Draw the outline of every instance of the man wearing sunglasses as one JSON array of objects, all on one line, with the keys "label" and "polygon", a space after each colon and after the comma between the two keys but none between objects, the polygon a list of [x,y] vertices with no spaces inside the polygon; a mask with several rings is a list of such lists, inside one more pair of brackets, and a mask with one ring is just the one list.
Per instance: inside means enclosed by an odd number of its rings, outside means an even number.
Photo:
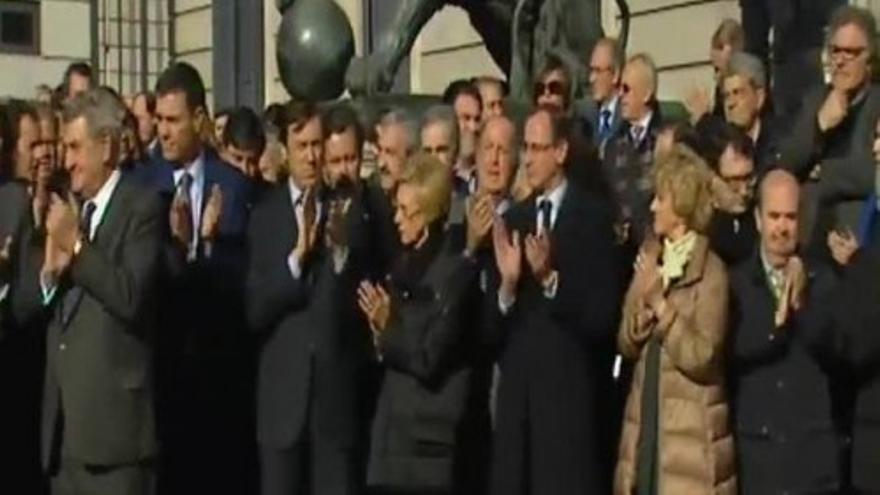
[{"label": "man wearing sunglasses", "polygon": [[857,231],[864,200],[873,192],[875,167],[871,151],[875,123],[880,112],[880,92],[871,82],[874,68],[872,62],[877,53],[877,31],[875,19],[868,10],[845,5],[834,12],[829,27],[828,55],[830,70],[830,85],[812,90],[804,99],[799,116],[792,125],[790,134],[781,146],[783,164],[803,181],[808,181],[805,194],[807,217],[801,238],[815,254],[828,255],[826,236],[831,229]]},{"label": "man wearing sunglasses", "polygon": [[656,103],[657,73],[653,60],[646,54],[636,54],[629,59],[624,68],[619,92],[621,117],[624,123],[606,145],[603,160],[603,170],[616,202],[617,214],[616,227],[619,242],[635,249],[640,245],[649,224],[649,207],[653,194],[651,186],[650,170],[653,162],[653,150],[661,123],[658,107]]},{"label": "man wearing sunglasses", "polygon": [[533,103],[536,107],[540,107],[550,110],[560,116],[567,115],[570,109],[572,80],[571,72],[562,59],[553,55],[549,55],[534,84]]}]

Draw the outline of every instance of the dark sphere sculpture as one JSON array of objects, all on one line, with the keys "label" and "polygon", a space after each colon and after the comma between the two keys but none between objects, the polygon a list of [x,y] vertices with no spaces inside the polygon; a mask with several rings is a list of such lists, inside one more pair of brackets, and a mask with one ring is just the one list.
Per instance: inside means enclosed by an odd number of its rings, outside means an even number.
[{"label": "dark sphere sculpture", "polygon": [[292,97],[317,101],[329,100],[337,97],[343,92],[346,70],[354,54],[354,36],[346,14],[333,0],[298,0],[282,9],[282,20],[278,37],[277,60],[281,79],[283,84]]}]

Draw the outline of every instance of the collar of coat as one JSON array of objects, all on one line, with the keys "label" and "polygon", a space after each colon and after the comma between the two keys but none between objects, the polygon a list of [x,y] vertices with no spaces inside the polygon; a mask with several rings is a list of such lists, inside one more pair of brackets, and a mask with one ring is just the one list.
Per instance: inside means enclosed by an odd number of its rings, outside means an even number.
[{"label": "collar of coat", "polygon": [[[698,234],[692,251],[690,259],[686,266],[682,277],[672,282],[669,288],[674,288],[683,287],[695,284],[701,280],[703,276],[708,258],[709,250],[709,242],[707,237],[701,234]],[[661,253],[662,250],[658,241],[655,239],[647,242],[651,243],[647,247],[647,252]]]}]

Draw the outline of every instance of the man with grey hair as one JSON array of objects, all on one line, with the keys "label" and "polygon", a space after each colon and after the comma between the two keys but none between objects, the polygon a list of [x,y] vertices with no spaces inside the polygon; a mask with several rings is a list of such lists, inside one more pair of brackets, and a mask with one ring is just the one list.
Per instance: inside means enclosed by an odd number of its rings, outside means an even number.
[{"label": "man with grey hair", "polygon": [[70,175],[70,198],[53,192],[46,220],[46,236],[42,267],[33,276],[44,305],[52,316],[48,326],[42,428],[42,463],[50,476],[53,494],[150,494],[154,492],[154,463],[157,453],[153,407],[153,374],[152,343],[156,328],[154,320],[160,252],[161,218],[159,198],[119,172],[121,134],[125,109],[121,101],[105,89],[92,89],[73,97],[65,106],[63,140],[66,148],[65,167]]},{"label": "man with grey hair", "polygon": [[[779,162],[776,128],[768,105],[769,93],[766,71],[763,63],[756,56],[743,52],[738,52],[731,55],[727,67],[721,74],[721,92],[724,120],[712,114],[704,114],[696,124],[696,129],[707,142],[712,143],[723,141],[723,136],[728,132],[723,128],[729,124],[741,129],[748,135],[754,145],[755,169],[757,174],[761,175]],[[716,152],[720,154],[725,150],[720,149]]]},{"label": "man with grey hair", "polygon": [[877,53],[877,29],[874,17],[868,10],[846,5],[834,11],[829,26],[828,51],[830,70],[830,85],[815,88],[804,97],[799,114],[792,124],[787,138],[781,143],[782,163],[801,180],[805,182],[806,218],[801,240],[808,243],[811,250],[823,255],[827,254],[826,237],[831,230],[857,232],[865,200],[874,190],[875,165],[871,150],[877,119],[880,114],[880,92],[872,81],[872,74],[878,69],[873,66]]},{"label": "man with grey hair", "polygon": [[420,132],[421,142],[421,151],[436,157],[451,170],[457,162],[459,149],[459,130],[456,116],[452,108],[446,105],[437,105],[428,109],[423,118]]},{"label": "man with grey hair", "polygon": [[576,113],[588,123],[593,132],[593,139],[601,153],[606,143],[617,131],[622,123],[619,106],[619,88],[623,63],[621,48],[615,39],[606,37],[597,40],[590,57],[588,69],[590,88],[590,96],[583,101],[576,102]]},{"label": "man with grey hair", "polygon": [[366,200],[373,215],[373,235],[378,248],[376,264],[379,272],[386,273],[400,248],[399,238],[394,220],[394,204],[397,186],[405,169],[406,163],[410,156],[418,150],[418,121],[407,111],[397,108],[393,108],[382,116],[376,125],[377,141],[377,156],[376,171],[367,183]]}]

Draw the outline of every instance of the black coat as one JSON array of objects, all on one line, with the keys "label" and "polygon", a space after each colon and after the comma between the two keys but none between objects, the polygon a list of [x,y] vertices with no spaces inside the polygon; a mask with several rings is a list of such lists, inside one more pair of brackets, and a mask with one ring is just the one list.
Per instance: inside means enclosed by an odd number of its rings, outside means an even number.
[{"label": "black coat", "polygon": [[0,186],[0,241],[4,242],[8,235],[12,238],[9,261],[0,263],[0,287],[7,285],[7,293],[0,302],[0,390],[4,398],[4,406],[0,411],[0,457],[0,492],[40,494],[43,475],[40,465],[40,407],[44,369],[46,318],[38,297],[36,284],[23,283],[22,276],[28,276],[29,256],[43,253],[42,245],[31,248],[33,233],[30,198],[24,185],[10,180]]},{"label": "black coat", "polygon": [[869,493],[880,492],[880,456],[876,455],[880,447],[880,331],[880,260],[880,230],[875,226],[874,235],[870,246],[856,255],[844,273],[835,303],[836,320],[846,335],[846,353],[854,372],[857,391],[853,424],[852,480],[855,487]]},{"label": "black coat", "polygon": [[759,254],[754,255],[731,271],[732,319],[730,371],[741,493],[832,493],[839,489],[842,481],[840,470],[840,443],[833,417],[833,384],[840,371],[839,351],[841,339],[831,319],[831,298],[836,283],[833,273],[824,266],[807,264],[808,282],[804,307],[794,314],[783,328],[776,329],[774,322],[775,303]]},{"label": "black coat", "polygon": [[369,254],[360,243],[369,220],[359,201],[353,202],[348,212],[349,230],[349,254],[341,272],[337,274],[329,251],[320,248],[303,264],[301,278],[294,279],[286,262],[299,236],[288,182],[284,182],[269,192],[253,210],[248,235],[248,257],[246,311],[250,328],[261,336],[258,364],[257,405],[257,438],[261,445],[284,450],[308,436],[309,408],[317,408],[318,430],[327,440],[342,448],[353,447],[357,437],[358,408],[357,377],[368,356],[369,334],[356,304],[356,288],[366,272],[365,259]]},{"label": "black coat", "polygon": [[420,252],[404,251],[406,259],[401,281],[394,275],[391,280],[392,316],[388,327],[380,338],[378,348],[386,371],[374,420],[369,469],[369,485],[411,490],[453,490],[457,493],[475,493],[468,483],[472,479],[469,474],[481,460],[471,452],[487,439],[474,437],[476,418],[471,406],[475,340],[468,317],[469,296],[476,277],[477,264],[449,247],[438,228]]},{"label": "black coat", "polygon": [[725,263],[728,266],[734,266],[746,260],[753,254],[758,237],[754,209],[749,209],[745,212],[737,215],[720,211],[716,211],[710,224],[708,235],[711,247]]},{"label": "black coat", "polygon": [[[489,339],[498,351],[501,379],[498,395],[491,493],[510,495],[526,493],[605,493],[609,491],[616,421],[611,416],[615,405],[613,399],[612,362],[615,354],[614,339],[621,295],[610,211],[604,202],[580,190],[571,181],[561,204],[551,236],[551,257],[559,278],[555,298],[548,299],[524,262],[515,303],[505,316],[499,310],[497,269],[493,272],[487,293],[485,314]],[[536,213],[535,197],[514,206],[505,216],[509,228],[524,234],[535,231]]]}]

